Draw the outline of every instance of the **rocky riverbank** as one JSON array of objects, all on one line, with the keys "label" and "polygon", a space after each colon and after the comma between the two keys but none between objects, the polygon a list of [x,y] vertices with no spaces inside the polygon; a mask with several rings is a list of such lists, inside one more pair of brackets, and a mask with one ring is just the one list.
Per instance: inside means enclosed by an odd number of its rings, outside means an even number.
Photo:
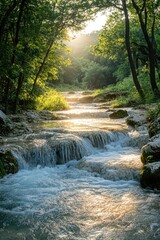
[{"label": "rocky riverbank", "polygon": [[[124,110],[115,110],[110,108],[106,110],[111,112],[109,116],[111,118],[122,118],[126,117],[126,123],[133,128],[139,131],[140,130],[142,131],[147,129],[149,136],[149,140],[147,144],[142,147],[141,154],[141,160],[144,165],[141,172],[140,181],[142,187],[147,188],[145,187],[160,189],[160,118],[155,119],[152,121],[148,121],[147,116],[147,110],[151,107],[146,105],[144,106],[140,106],[136,109]],[[16,173],[18,170],[18,164],[15,157],[10,150],[6,148],[5,141],[5,137],[15,137],[20,136],[31,133],[34,133],[34,128],[32,128],[32,124],[40,123],[46,120],[55,120],[66,118],[64,116],[47,111],[43,111],[39,112],[35,111],[27,111],[22,114],[12,115],[7,116],[0,110],[0,129],[1,127],[0,138],[1,145],[0,152],[0,178],[10,173]]]}]

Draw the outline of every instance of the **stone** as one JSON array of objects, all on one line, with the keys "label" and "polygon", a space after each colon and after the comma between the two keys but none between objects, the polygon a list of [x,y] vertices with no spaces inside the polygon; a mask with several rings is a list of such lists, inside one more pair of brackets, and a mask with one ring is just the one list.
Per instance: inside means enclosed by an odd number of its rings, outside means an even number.
[{"label": "stone", "polygon": [[160,117],[158,118],[154,121],[149,124],[148,129],[149,136],[152,137],[159,133],[160,133]]},{"label": "stone", "polygon": [[31,123],[35,123],[40,122],[40,117],[38,112],[33,110],[28,110],[25,114],[27,118],[27,121]]},{"label": "stone", "polygon": [[109,117],[113,119],[123,118],[128,116],[128,114],[126,110],[120,109],[110,114]]},{"label": "stone", "polygon": [[133,112],[132,115],[131,115],[126,119],[126,123],[130,126],[135,127],[133,128],[138,127],[147,123],[147,119],[145,113],[141,112],[143,113],[137,112]]},{"label": "stone", "polygon": [[141,150],[141,160],[143,164],[146,164],[155,162],[160,161],[160,134],[159,134],[149,140],[151,141],[147,143],[149,144],[144,145]]},{"label": "stone", "polygon": [[141,171],[140,177],[140,181],[141,185],[143,188],[148,188],[146,187],[153,189],[157,188],[156,189],[160,190],[160,162],[156,162],[154,163],[146,164]]},{"label": "stone", "polygon": [[111,92],[103,93],[98,95],[94,98],[94,102],[99,102],[110,101],[116,99],[118,97],[122,96],[126,96],[128,93],[124,91],[116,91],[118,92],[113,91]]},{"label": "stone", "polygon": [[13,155],[11,151],[7,149],[0,149],[0,177],[3,177],[8,174],[13,174],[18,172],[18,163],[16,159]]},{"label": "stone", "polygon": [[94,99],[94,96],[87,95],[89,96],[86,96],[79,98],[79,102],[82,103],[92,103]]},{"label": "stone", "polygon": [[39,112],[40,117],[44,120],[58,120],[59,118],[60,117],[56,114],[50,111],[46,110],[43,110]]},{"label": "stone", "polygon": [[13,130],[15,126],[15,124],[8,118],[6,114],[4,114],[0,109],[0,135],[3,136],[7,134]]}]

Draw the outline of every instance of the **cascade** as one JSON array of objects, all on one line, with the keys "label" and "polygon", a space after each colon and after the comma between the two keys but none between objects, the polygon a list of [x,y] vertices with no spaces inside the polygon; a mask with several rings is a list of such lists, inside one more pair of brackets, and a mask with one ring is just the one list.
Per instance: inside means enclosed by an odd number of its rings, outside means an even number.
[{"label": "cascade", "polygon": [[[63,115],[67,114],[67,120],[62,120],[47,122],[37,127],[34,133],[26,135],[16,140],[8,139],[6,147],[11,150],[18,161],[20,170],[17,174],[9,175],[0,180],[0,238],[3,240],[20,240],[24,239],[35,240],[95,240],[99,239],[104,240],[118,239],[123,240],[136,240],[149,239],[160,240],[160,217],[159,194],[155,191],[141,189],[139,182],[139,176],[141,167],[140,156],[140,147],[147,141],[147,135],[141,133],[136,131],[129,130],[125,124],[125,119],[117,120],[113,120],[109,119],[105,109],[98,110],[98,105],[92,104],[73,103],[72,115],[68,112],[62,112]],[[81,93],[75,94],[75,99],[79,98]],[[75,120],[69,117],[74,115]],[[88,115],[84,119],[86,111]]]},{"label": "cascade", "polygon": [[18,161],[20,168],[26,168],[26,166],[34,167],[38,165],[45,166],[54,166],[57,164],[63,164],[71,160],[79,160],[86,156],[91,155],[96,152],[96,148],[107,149],[113,143],[124,145],[130,145],[132,141],[135,143],[130,136],[127,131],[122,130],[122,131],[89,131],[71,134],[65,133],[59,133],[51,132],[43,134],[42,133],[35,135],[31,135],[25,138],[25,141],[20,145],[15,145],[11,147],[14,154]]}]

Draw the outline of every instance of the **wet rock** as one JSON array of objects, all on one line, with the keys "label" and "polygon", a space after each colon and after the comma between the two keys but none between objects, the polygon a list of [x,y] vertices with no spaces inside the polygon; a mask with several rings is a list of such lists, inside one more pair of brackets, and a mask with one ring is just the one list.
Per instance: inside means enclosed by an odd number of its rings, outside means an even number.
[{"label": "wet rock", "polygon": [[[3,136],[18,136],[27,133],[31,133],[32,131],[32,129],[24,122],[22,120],[26,121],[26,117],[22,115],[9,115],[9,117],[5,115],[1,110],[0,113],[0,135]],[[12,120],[13,118],[14,122]]]},{"label": "wet rock", "polygon": [[91,95],[87,96],[86,96],[79,98],[79,102],[82,103],[92,103],[94,99],[94,96],[89,96]]},{"label": "wet rock", "polygon": [[125,110],[120,109],[110,114],[109,117],[113,119],[123,118],[128,116],[128,114],[126,110]]},{"label": "wet rock", "polygon": [[26,117],[28,122],[32,123],[36,123],[41,121],[40,118],[40,116],[38,112],[37,111],[33,111],[29,110],[31,111],[27,111],[25,114]]},{"label": "wet rock", "polygon": [[21,114],[15,114],[17,115],[13,114],[11,114],[7,116],[11,119],[11,122],[12,120],[15,124],[16,123],[19,122],[17,123],[22,122],[26,122],[27,120],[25,115]]},{"label": "wet rock", "polygon": [[109,92],[102,94],[97,95],[94,100],[94,102],[99,102],[110,101],[116,99],[118,97],[122,96],[126,96],[128,93],[124,91],[120,91],[116,92],[112,91],[114,92]]},{"label": "wet rock", "polygon": [[144,166],[141,172],[140,179],[141,186],[144,188],[148,187],[152,189],[156,188],[156,189],[160,190],[160,162],[155,162],[157,163],[151,163]]},{"label": "wet rock", "polygon": [[154,121],[149,124],[148,129],[149,136],[152,137],[159,133],[160,133],[160,117],[158,118]]},{"label": "wet rock", "polygon": [[138,127],[147,123],[147,119],[145,113],[135,112],[137,113],[133,112],[132,115],[131,115],[126,119],[126,123],[130,126],[134,127]]},{"label": "wet rock", "polygon": [[146,164],[154,162],[160,161],[160,134],[159,134],[149,140],[151,141],[149,143],[142,147],[141,152],[141,160],[143,164]]},{"label": "wet rock", "polygon": [[53,113],[53,112],[47,110],[43,110],[39,112],[40,117],[44,120],[59,120],[59,116],[58,115]]},{"label": "wet rock", "polygon": [[0,177],[2,177],[6,175],[11,173],[12,174],[16,173],[17,171],[18,173],[18,163],[16,159],[13,155],[11,151],[7,149],[0,149]]},{"label": "wet rock", "polygon": [[24,122],[19,122],[21,123],[17,123],[16,122],[15,127],[10,135],[14,135],[19,136],[23,134],[31,133],[34,131]]},{"label": "wet rock", "polygon": [[14,129],[15,125],[0,109],[0,135],[4,136],[5,135],[12,131]]}]

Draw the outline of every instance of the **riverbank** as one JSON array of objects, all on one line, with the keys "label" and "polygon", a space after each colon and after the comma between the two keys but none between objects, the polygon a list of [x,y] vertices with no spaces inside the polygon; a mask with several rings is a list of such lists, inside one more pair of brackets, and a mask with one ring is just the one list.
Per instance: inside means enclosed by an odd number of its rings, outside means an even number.
[{"label": "riverbank", "polygon": [[[71,104],[75,105],[75,102],[79,104],[89,104],[94,103],[97,109],[104,109],[96,115],[88,110],[80,114],[79,112],[72,112],[72,110],[60,112],[60,111],[53,112],[45,110],[41,111],[26,111],[21,114],[11,115],[6,116],[2,111],[0,112],[1,126],[1,140],[0,138],[1,146],[1,151],[0,149],[1,158],[0,173],[1,177],[7,174],[12,173],[16,173],[18,170],[18,164],[15,157],[10,150],[6,147],[8,143],[13,141],[17,137],[22,140],[26,138],[27,135],[34,135],[38,130],[37,125],[41,126],[47,122],[51,122],[79,118],[84,119],[92,117],[99,117],[104,118],[119,119],[119,121],[124,118],[128,126],[132,127],[132,128],[141,133],[142,137],[139,145],[142,149],[141,154],[141,160],[144,165],[141,172],[141,176],[140,180],[142,187],[148,187],[160,189],[160,148],[159,144],[160,138],[160,124],[159,118],[150,120],[149,122],[148,111],[156,108],[156,104],[144,105],[140,105],[136,107],[119,109],[112,108],[109,103],[110,102],[106,103],[106,98],[110,101],[113,97],[111,93],[108,95],[103,96],[103,98],[91,95],[90,96],[90,92],[77,95],[73,92],[65,96],[67,101]],[[67,133],[61,129],[60,132]],[[66,139],[66,141],[70,141],[70,139]],[[148,133],[149,139],[147,136]],[[114,97],[115,99],[115,92]]]}]

